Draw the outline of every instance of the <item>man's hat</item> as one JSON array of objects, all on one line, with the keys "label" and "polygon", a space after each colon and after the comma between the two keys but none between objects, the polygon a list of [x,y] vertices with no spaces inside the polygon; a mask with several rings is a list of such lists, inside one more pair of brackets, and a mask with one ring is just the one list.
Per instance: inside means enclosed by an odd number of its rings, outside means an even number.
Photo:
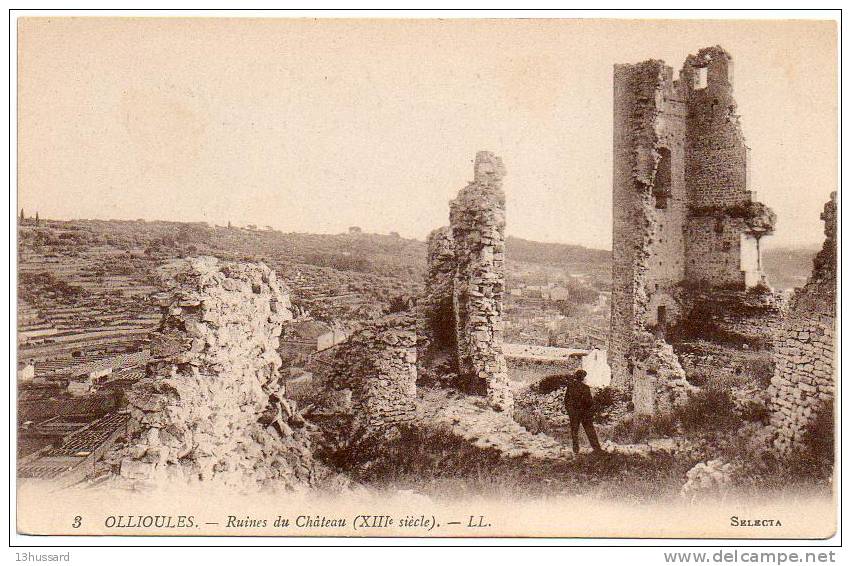
[{"label": "man's hat", "polygon": [[587,376],[587,372],[582,369],[580,369],[575,372],[574,376],[578,379],[583,379]]}]

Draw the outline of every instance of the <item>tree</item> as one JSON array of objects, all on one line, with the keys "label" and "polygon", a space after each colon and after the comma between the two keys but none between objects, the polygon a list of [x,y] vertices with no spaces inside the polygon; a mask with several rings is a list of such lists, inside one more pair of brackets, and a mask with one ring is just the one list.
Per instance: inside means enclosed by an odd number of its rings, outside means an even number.
[{"label": "tree", "polygon": [[37,211],[35,214],[35,224],[38,225],[39,225],[39,215]]},{"label": "tree", "polygon": [[20,213],[20,220],[23,221],[25,219],[24,210],[25,209],[21,208]]}]

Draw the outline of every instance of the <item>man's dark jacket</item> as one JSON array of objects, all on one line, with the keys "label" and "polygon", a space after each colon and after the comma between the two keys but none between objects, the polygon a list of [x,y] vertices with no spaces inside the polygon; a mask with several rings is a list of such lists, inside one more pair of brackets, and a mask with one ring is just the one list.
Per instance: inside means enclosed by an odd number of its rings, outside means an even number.
[{"label": "man's dark jacket", "polygon": [[584,417],[591,417],[593,414],[593,401],[590,388],[589,386],[577,379],[572,378],[567,381],[565,396],[565,406],[568,414],[571,419],[581,419]]}]

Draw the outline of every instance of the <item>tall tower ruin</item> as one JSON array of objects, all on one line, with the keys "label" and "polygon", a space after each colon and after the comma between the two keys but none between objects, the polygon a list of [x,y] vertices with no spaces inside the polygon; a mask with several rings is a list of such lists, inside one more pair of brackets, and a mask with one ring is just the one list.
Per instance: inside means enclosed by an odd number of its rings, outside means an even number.
[{"label": "tall tower ruin", "polygon": [[484,387],[491,406],[501,410],[510,410],[513,405],[506,364],[502,349],[503,341],[501,323],[505,286],[505,196],[501,184],[506,171],[501,159],[490,152],[481,151],[476,154],[474,169],[474,180],[459,192],[458,197],[450,203],[450,224],[454,245],[456,267],[454,282],[454,292],[459,372],[462,379]]},{"label": "tall tower ruin", "polygon": [[760,239],[773,231],[775,213],[756,200],[749,181],[749,149],[745,144],[733,94],[733,60],[721,46],[705,48],[686,60],[677,80],[673,79],[673,69],[658,59],[635,64],[620,64],[614,66],[613,277],[609,357],[614,385],[627,390],[633,385],[631,350],[650,335],[663,342],[671,328],[682,322],[694,305],[694,292],[718,289],[742,291],[766,284],[761,262]]},{"label": "tall tower ruin", "polygon": [[479,151],[474,160],[474,180],[463,188],[450,204],[450,226],[437,229],[428,236],[428,272],[424,295],[419,300],[419,363],[425,366],[448,356],[450,367],[457,372],[460,387],[470,393],[486,395],[491,406],[496,410],[509,411],[513,408],[513,395],[509,384],[507,366],[503,352],[502,318],[505,287],[505,196],[501,184],[506,171],[501,159],[490,152]]}]

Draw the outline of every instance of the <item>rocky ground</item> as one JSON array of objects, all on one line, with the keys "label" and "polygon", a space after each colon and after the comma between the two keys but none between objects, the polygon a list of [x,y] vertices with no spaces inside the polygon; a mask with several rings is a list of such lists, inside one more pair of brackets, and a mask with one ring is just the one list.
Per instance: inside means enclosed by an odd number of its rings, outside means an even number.
[{"label": "rocky ground", "polygon": [[[483,399],[465,395],[448,389],[422,388],[418,391],[417,406],[417,425],[427,427],[447,427],[454,434],[479,448],[497,450],[504,458],[521,458],[526,457],[539,460],[566,461],[575,458],[571,448],[569,428],[565,427],[548,434],[542,432],[534,433],[518,423],[506,413],[493,411]],[[643,442],[626,443],[607,438],[611,427],[598,426],[597,430],[604,450],[612,454],[647,456],[657,453],[672,454],[689,450],[693,444],[686,438],[650,438]],[[581,454],[591,453],[584,431],[580,430]]]},{"label": "rocky ground", "polygon": [[491,448],[510,458],[527,456],[544,460],[560,460],[573,458],[571,449],[554,438],[543,433],[534,434],[518,423],[507,413],[492,410],[482,398],[467,396],[450,390],[422,388],[418,391],[417,403],[418,407],[418,425],[429,427],[447,426],[455,434],[479,448]]}]

